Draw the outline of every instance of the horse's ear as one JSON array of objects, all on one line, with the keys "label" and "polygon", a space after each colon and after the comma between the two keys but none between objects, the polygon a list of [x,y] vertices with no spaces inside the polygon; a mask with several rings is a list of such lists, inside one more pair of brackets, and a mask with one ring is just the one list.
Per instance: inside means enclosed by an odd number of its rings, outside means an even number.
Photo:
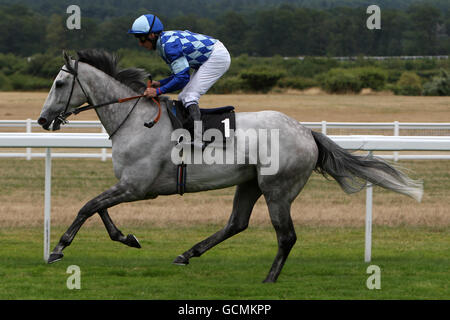
[{"label": "horse's ear", "polygon": [[68,68],[71,68],[71,62],[72,58],[71,57],[67,51],[63,50],[63,56],[65,63]]},{"label": "horse's ear", "polygon": [[65,63],[66,68],[70,71],[73,71],[73,66],[72,68],[71,60],[73,60],[72,58],[67,51],[63,50],[63,56]]},{"label": "horse's ear", "polygon": [[68,54],[64,49],[62,52],[65,63],[66,63],[70,62],[70,58]]}]

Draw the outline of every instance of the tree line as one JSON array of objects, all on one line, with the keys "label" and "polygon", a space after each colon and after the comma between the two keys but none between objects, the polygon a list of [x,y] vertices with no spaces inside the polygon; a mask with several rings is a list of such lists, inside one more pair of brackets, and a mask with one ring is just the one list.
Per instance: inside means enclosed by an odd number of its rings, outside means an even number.
[{"label": "tree line", "polygon": [[[447,0],[150,0],[79,0],[75,1],[71,0],[14,0],[14,3],[23,5],[30,8],[34,11],[47,16],[54,14],[61,14],[70,5],[75,4],[81,7],[86,17],[93,18],[107,19],[111,17],[124,16],[132,16],[141,10],[154,12],[167,18],[171,18],[184,15],[192,15],[214,19],[220,16],[225,12],[230,11],[249,14],[263,9],[272,10],[283,4],[306,8],[317,9],[329,9],[339,7],[346,7],[355,8],[357,7],[366,8],[371,5],[377,5],[384,9],[396,9],[405,10],[413,4],[429,4],[444,12],[448,11],[450,6]],[[0,0],[0,4],[11,5],[12,0]]]},{"label": "tree line", "polygon": [[[239,8],[235,10],[217,10],[223,8],[223,1],[209,1],[205,11],[214,13],[202,15],[201,11],[181,15],[184,1],[181,1],[179,7],[167,5],[171,0],[165,0],[166,7],[175,8],[173,14],[169,14],[166,10],[152,10],[159,15],[168,30],[185,29],[210,35],[221,40],[234,56],[243,55],[266,57],[277,55],[286,56],[346,56],[369,55],[373,56],[426,55],[444,55],[450,53],[450,14],[448,8],[428,3],[413,3],[405,9],[387,8],[381,10],[381,30],[368,30],[365,23],[369,16],[366,12],[366,7],[341,7],[319,8],[298,6],[299,1],[286,0],[282,3],[268,0],[270,7],[258,6],[250,10],[248,1],[242,1],[240,5],[231,0],[229,8],[233,9],[233,4]],[[21,0],[23,4],[1,5],[4,0],[0,0],[0,53],[10,53],[24,57],[39,53],[60,53],[62,49],[101,48],[112,51],[123,49],[138,49],[137,42],[127,32],[135,18],[141,14],[149,12],[140,0],[129,0],[128,9],[119,13],[114,8],[115,3],[119,9],[123,6],[123,1],[90,1],[92,6],[81,7],[81,30],[68,30],[66,26],[67,13],[64,1],[32,1]],[[108,2],[108,6],[102,7],[103,17],[99,16],[95,7]],[[197,0],[190,3],[201,3],[203,0]],[[349,4],[358,2],[348,0]],[[403,1],[392,1],[397,4]],[[130,8],[135,8],[133,14]]]},{"label": "tree line", "polygon": [[[390,90],[397,94],[408,95],[450,95],[450,59],[422,59],[415,61],[392,59],[381,61],[366,59],[362,56],[441,55],[450,53],[450,26],[449,1],[433,0],[426,1],[406,0],[373,1],[381,6],[381,30],[369,30],[366,26],[368,0],[153,0],[149,9],[149,0],[76,0],[81,9],[81,30],[68,30],[66,22],[70,15],[66,11],[72,0],[17,0],[14,5],[8,4],[11,0],[0,0],[0,90],[48,90],[62,63],[61,50],[74,51],[87,48],[99,48],[118,53],[121,58],[120,67],[138,67],[147,70],[157,79],[168,76],[171,71],[161,58],[139,47],[135,38],[126,34],[135,18],[144,13],[153,12],[159,15],[167,30],[185,29],[210,35],[221,40],[232,54],[232,65],[224,77],[211,89],[210,93],[263,92],[291,89],[302,90],[312,87],[319,87],[328,92],[335,93],[359,92],[364,88],[375,90]],[[358,58],[345,61],[331,58],[335,56],[350,56]]]}]

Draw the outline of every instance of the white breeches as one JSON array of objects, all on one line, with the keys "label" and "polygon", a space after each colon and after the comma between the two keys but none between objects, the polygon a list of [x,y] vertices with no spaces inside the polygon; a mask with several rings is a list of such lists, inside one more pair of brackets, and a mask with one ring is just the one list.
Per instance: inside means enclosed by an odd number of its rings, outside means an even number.
[{"label": "white breeches", "polygon": [[198,104],[200,97],[208,91],[221,77],[229,68],[231,61],[230,54],[223,44],[218,40],[214,45],[214,46],[210,56],[206,62],[197,70],[193,72],[188,83],[180,93],[178,97],[180,101],[182,101],[184,106],[187,107],[192,104]]}]

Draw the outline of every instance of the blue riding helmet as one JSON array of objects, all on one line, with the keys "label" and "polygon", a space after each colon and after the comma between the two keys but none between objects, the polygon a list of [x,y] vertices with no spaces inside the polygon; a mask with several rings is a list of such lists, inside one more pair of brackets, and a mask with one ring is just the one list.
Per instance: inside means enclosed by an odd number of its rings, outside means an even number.
[{"label": "blue riding helmet", "polygon": [[158,33],[163,31],[164,27],[162,23],[159,18],[154,15],[150,14],[146,14],[141,16],[135,20],[133,24],[131,29],[127,32],[130,34],[141,34]]}]

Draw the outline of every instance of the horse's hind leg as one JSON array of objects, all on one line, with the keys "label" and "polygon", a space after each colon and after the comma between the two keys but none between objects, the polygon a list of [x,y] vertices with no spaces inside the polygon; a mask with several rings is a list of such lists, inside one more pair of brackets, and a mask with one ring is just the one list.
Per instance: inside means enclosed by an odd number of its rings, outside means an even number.
[{"label": "horse's hind leg", "polygon": [[273,200],[266,196],[266,200],[268,205],[271,220],[276,232],[278,243],[278,251],[269,273],[264,281],[265,282],[275,282],[277,279],[291,250],[295,243],[297,238],[290,214],[290,209],[291,205],[290,201],[282,200]]},{"label": "horse's hind leg", "polygon": [[106,228],[111,239],[111,240],[120,242],[128,246],[137,248],[141,248],[141,246],[139,242],[135,236],[131,234],[129,234],[126,236],[117,228],[110,217],[108,212],[107,209],[102,209],[98,211],[98,212]]},{"label": "horse's hind leg", "polygon": [[59,242],[53,250],[48,259],[48,263],[52,263],[61,260],[63,256],[62,250],[71,244],[75,236],[85,221],[95,213],[126,201],[130,201],[135,197],[124,186],[119,183],[88,202],[84,205],[71,225],[61,238]]},{"label": "horse's hind leg", "polygon": [[255,203],[262,194],[256,179],[252,180],[237,186],[234,198],[232,213],[226,226],[221,230],[204,240],[196,244],[192,248],[180,255],[174,260],[173,264],[185,265],[189,263],[189,259],[193,257],[198,257],[211,248],[232,236],[246,229],[247,228],[251,213]]},{"label": "horse's hind leg", "polygon": [[263,192],[269,211],[271,221],[275,229],[278,243],[278,251],[269,273],[263,282],[275,282],[277,279],[287,259],[289,254],[297,239],[293,223],[291,217],[291,204],[301,191],[311,175],[313,166],[313,162],[303,162],[306,164],[303,167],[291,169],[288,173],[281,173],[276,176],[259,176],[260,187]]}]

